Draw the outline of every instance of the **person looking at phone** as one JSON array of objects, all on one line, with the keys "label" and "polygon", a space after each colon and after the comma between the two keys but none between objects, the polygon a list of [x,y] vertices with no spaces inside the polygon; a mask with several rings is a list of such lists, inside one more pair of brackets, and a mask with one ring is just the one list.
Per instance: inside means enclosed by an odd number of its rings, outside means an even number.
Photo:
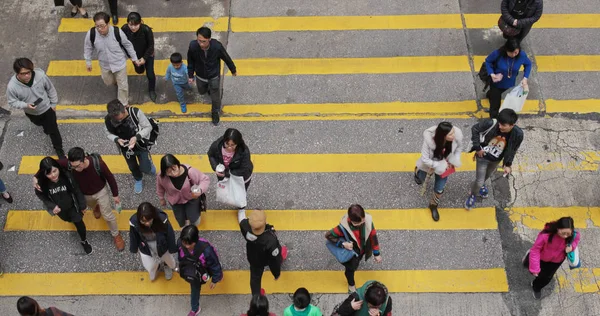
[{"label": "person looking at phone", "polygon": [[58,102],[57,92],[54,86],[44,71],[38,68],[34,68],[33,62],[27,58],[18,58],[13,62],[13,67],[15,74],[9,81],[6,94],[9,106],[15,109],[23,110],[31,122],[37,126],[42,126],[44,134],[49,135],[53,146],[59,158],[65,158],[62,139],[57,123],[55,108]]}]

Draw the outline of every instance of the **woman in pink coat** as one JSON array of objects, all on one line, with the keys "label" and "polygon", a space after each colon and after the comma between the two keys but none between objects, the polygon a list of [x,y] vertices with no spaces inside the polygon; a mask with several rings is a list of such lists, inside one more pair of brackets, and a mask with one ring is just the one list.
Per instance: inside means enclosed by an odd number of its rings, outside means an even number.
[{"label": "woman in pink coat", "polygon": [[544,229],[538,234],[537,238],[524,261],[525,266],[528,266],[530,273],[536,277],[531,283],[535,300],[541,298],[541,291],[552,279],[555,273],[566,258],[566,254],[577,248],[580,240],[580,235],[578,231],[575,235],[574,224],[572,217],[563,217],[554,222],[546,223]]},{"label": "woman in pink coat", "polygon": [[206,199],[205,194],[208,189],[210,182],[209,177],[198,170],[188,165],[181,164],[177,158],[171,154],[166,154],[161,160],[161,172],[157,176],[156,190],[162,207],[166,206],[167,200],[172,207],[175,217],[180,227],[186,226],[186,221],[196,226],[200,224],[200,211],[205,208]]}]

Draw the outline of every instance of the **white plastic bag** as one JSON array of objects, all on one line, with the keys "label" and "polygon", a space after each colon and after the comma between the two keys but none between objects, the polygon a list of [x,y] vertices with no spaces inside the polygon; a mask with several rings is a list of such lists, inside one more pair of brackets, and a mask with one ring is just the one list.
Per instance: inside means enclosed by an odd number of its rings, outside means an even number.
[{"label": "white plastic bag", "polygon": [[217,201],[238,208],[246,207],[247,202],[246,199],[246,193],[244,181],[242,176],[229,175],[231,176],[229,178],[225,178],[217,183],[216,196]]},{"label": "white plastic bag", "polygon": [[501,111],[508,108],[513,110],[517,113],[521,112],[525,102],[528,94],[528,90],[524,90],[522,86],[518,84],[518,86],[512,88],[512,89],[506,96],[501,106],[499,111]]}]

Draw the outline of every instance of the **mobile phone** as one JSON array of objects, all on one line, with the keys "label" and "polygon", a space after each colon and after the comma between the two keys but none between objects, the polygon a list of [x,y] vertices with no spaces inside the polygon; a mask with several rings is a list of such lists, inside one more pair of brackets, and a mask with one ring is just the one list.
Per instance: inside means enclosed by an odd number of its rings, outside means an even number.
[{"label": "mobile phone", "polygon": [[40,104],[43,100],[42,98],[38,98],[32,105],[34,107],[35,107]]}]

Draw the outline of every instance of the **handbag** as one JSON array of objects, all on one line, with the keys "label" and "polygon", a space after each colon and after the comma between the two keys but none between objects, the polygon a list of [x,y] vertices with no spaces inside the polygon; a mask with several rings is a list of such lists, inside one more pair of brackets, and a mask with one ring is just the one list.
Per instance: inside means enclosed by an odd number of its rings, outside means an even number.
[{"label": "handbag", "polygon": [[[326,246],[328,249],[340,263],[345,263],[349,261],[354,257],[358,257],[358,254],[353,250],[349,250],[343,247],[339,247],[334,243],[328,240],[327,239]],[[351,241],[351,240],[347,233],[345,228],[340,224],[338,226],[344,234],[344,237],[340,237],[339,239],[342,243],[347,241]]]},{"label": "handbag", "polygon": [[[199,199],[200,203],[199,204],[199,212],[206,212],[207,208],[206,203],[206,194],[203,192],[198,199]],[[189,176],[189,169],[188,172],[188,180],[190,184],[190,188],[194,186],[194,185],[190,177]]]},{"label": "handbag", "polygon": [[[572,252],[567,253],[567,257],[569,264],[569,268],[572,269],[580,268],[581,264],[579,254],[579,248],[574,248]],[[577,232],[574,232],[573,237],[574,240],[577,235]]]},{"label": "handbag", "polygon": [[506,37],[515,37],[520,34],[521,30],[512,26],[512,25],[507,24],[502,17],[501,15],[498,21],[498,26],[499,28]]},{"label": "handbag", "polygon": [[231,173],[229,178],[225,178],[217,182],[216,195],[217,201],[225,204],[239,208],[245,208],[247,203],[246,197],[246,193],[244,180],[242,176],[236,176]]}]

